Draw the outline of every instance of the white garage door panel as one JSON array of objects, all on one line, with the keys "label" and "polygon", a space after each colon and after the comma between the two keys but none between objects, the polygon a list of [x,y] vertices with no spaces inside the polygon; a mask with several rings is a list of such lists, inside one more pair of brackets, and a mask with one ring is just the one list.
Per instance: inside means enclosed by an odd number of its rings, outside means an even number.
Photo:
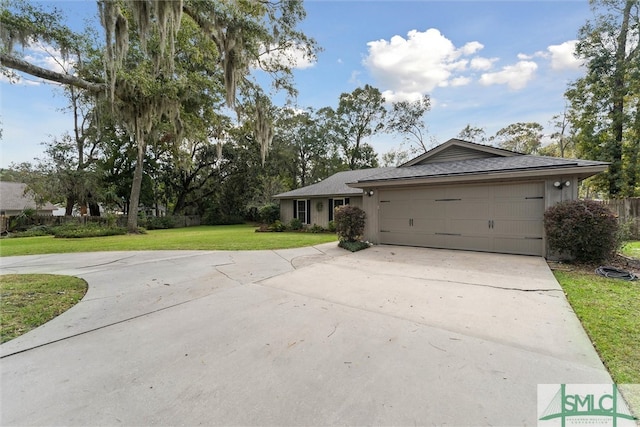
[{"label": "white garage door panel", "polygon": [[387,198],[382,202],[380,204],[380,230],[391,231],[410,231],[410,222],[407,214],[411,208],[411,203],[409,199],[402,200]]},{"label": "white garage door panel", "polygon": [[443,218],[414,218],[411,229],[411,233],[416,234],[435,234],[439,232],[444,232],[446,229],[446,220]]},{"label": "white garage door panel", "polygon": [[447,209],[446,214],[448,218],[457,219],[476,219],[481,218],[485,219],[489,216],[490,206],[487,200],[476,200],[466,201],[466,200],[451,202],[442,202],[443,205],[447,205]]},{"label": "white garage door panel", "polygon": [[519,198],[523,196],[528,197],[544,197],[544,186],[539,182],[532,182],[528,183],[508,184],[500,184],[493,187],[497,189],[496,196],[497,199],[504,198]]},{"label": "white garage door panel", "polygon": [[450,219],[448,222],[448,227],[446,232],[453,234],[458,234],[467,236],[476,235],[487,235],[488,221],[483,219],[482,220],[460,219]]},{"label": "white garage door panel", "polygon": [[418,234],[411,232],[380,232],[381,239],[381,243],[388,244],[431,247],[442,248],[447,247],[449,236],[443,236],[432,234]]},{"label": "white garage door panel", "polygon": [[406,217],[412,206],[411,200],[407,199],[393,200],[389,199],[381,202],[380,207],[381,211],[384,211],[386,215],[393,217],[397,217],[402,216]]},{"label": "white garage door panel", "polygon": [[408,233],[411,232],[410,227],[409,220],[405,218],[401,219],[385,219],[380,221],[380,230],[384,232],[389,232],[393,231],[397,232],[401,232],[403,231]]},{"label": "white garage door panel", "polygon": [[496,220],[494,222],[493,234],[497,236],[514,238],[519,237],[526,238],[524,237],[533,238],[542,238],[542,228],[543,224],[541,220]]},{"label": "white garage door panel", "polygon": [[543,255],[543,239],[544,185],[540,181],[531,183],[488,185],[444,186],[436,188],[420,188],[408,190],[384,190],[380,192],[379,218],[381,243],[522,254]]},{"label": "white garage door panel", "polygon": [[447,211],[446,215],[447,221],[447,229],[442,231],[454,234],[460,234],[464,236],[473,236],[486,234],[488,226],[488,222],[490,207],[486,199],[480,200],[475,200],[467,201],[463,199],[462,201],[446,202],[447,206]]},{"label": "white garage door panel", "polygon": [[535,255],[539,256],[542,254],[543,246],[543,239],[524,239],[504,238],[496,237],[494,240],[494,252],[498,252],[518,254],[529,255]]},{"label": "white garage door panel", "polygon": [[[412,205],[412,209],[417,213],[427,213],[431,216],[436,217],[444,217],[446,214],[446,203],[436,202],[432,199],[431,200],[423,199],[415,199]],[[409,211],[405,211],[405,213]]]},{"label": "white garage door panel", "polygon": [[452,186],[447,188],[445,193],[447,198],[473,199],[477,199],[486,200],[489,196],[490,186]]},{"label": "white garage door panel", "polygon": [[486,236],[476,235],[477,236],[467,235],[450,235],[447,240],[447,244],[440,247],[450,249],[456,249],[480,251],[490,251],[491,243],[490,239]]}]

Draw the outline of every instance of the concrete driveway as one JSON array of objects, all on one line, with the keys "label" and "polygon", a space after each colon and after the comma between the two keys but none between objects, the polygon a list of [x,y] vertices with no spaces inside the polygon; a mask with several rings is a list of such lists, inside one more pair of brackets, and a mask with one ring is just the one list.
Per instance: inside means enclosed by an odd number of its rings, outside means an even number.
[{"label": "concrete driveway", "polygon": [[351,255],[332,243],[304,249],[251,252],[116,252],[0,258],[3,273],[42,272],[80,276],[89,282],[89,292],[78,305],[42,327],[1,346],[1,425],[510,425],[536,425],[538,416],[537,384],[612,382],[543,258],[388,246],[378,246]]}]

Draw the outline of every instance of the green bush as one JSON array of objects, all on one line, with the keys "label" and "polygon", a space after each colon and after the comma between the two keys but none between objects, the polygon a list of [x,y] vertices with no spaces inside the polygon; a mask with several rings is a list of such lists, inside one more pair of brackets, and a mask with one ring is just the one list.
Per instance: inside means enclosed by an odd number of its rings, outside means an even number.
[{"label": "green bush", "polygon": [[127,229],[122,227],[112,227],[95,223],[88,223],[84,225],[73,223],[69,223],[53,228],[53,233],[56,238],[75,238],[98,237],[118,235],[123,235],[127,233]]},{"label": "green bush", "polygon": [[39,225],[30,228],[25,231],[17,232],[11,234],[11,237],[33,237],[51,235],[53,234],[53,230],[51,227],[44,225]]},{"label": "green bush", "polygon": [[235,215],[222,213],[220,209],[213,207],[207,209],[201,219],[201,225],[227,225],[244,224],[246,219],[241,215]]},{"label": "green bush", "polygon": [[269,226],[269,230],[271,231],[278,232],[282,232],[286,230],[286,227],[281,221],[277,220],[275,222]]},{"label": "green bush", "polygon": [[259,210],[259,219],[264,223],[268,224],[272,224],[276,222],[276,221],[280,219],[280,208],[278,204],[272,203],[262,206]]},{"label": "green bush", "polygon": [[26,231],[32,226],[37,213],[35,209],[29,208],[25,208],[21,213],[11,219],[9,226],[9,231]]},{"label": "green bush", "polygon": [[329,221],[327,229],[330,232],[334,233],[336,232],[336,228],[335,221],[331,220],[333,221]]},{"label": "green bush", "polygon": [[251,206],[247,208],[244,219],[247,221],[254,222],[258,222],[260,221],[259,210],[256,206]]},{"label": "green bush", "polygon": [[549,248],[563,257],[568,257],[578,262],[596,263],[609,259],[614,255],[620,244],[617,217],[604,205],[597,202],[586,200],[562,202],[547,209],[544,215],[544,224]]},{"label": "green bush", "polygon": [[363,210],[355,206],[345,205],[335,209],[334,216],[336,231],[341,241],[355,242],[361,237],[364,231],[366,214]]},{"label": "green bush", "polygon": [[293,218],[290,222],[289,225],[289,229],[296,231],[301,230],[303,227],[303,225],[301,221],[297,218]]},{"label": "green bush", "polygon": [[144,226],[147,230],[160,229],[168,229],[175,228],[176,224],[174,217],[170,216],[158,217],[154,216],[146,217],[146,221],[140,225]]},{"label": "green bush", "polygon": [[244,224],[245,220],[242,216],[238,215],[231,215],[221,214],[217,219],[213,221],[210,225],[233,225]]},{"label": "green bush", "polygon": [[351,242],[342,240],[338,242],[338,246],[347,250],[354,252],[365,249],[370,247],[370,244],[366,242],[358,241]]},{"label": "green bush", "polygon": [[309,232],[314,233],[320,233],[325,231],[324,228],[316,224],[313,224],[308,230]]}]

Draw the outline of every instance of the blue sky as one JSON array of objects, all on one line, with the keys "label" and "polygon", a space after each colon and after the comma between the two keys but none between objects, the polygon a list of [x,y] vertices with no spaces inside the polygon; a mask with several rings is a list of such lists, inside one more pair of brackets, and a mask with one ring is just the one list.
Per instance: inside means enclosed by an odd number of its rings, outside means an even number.
[{"label": "blue sky", "polygon": [[[425,116],[430,138],[441,143],[455,136],[468,124],[485,129],[489,137],[510,123],[535,121],[546,127],[554,114],[562,113],[564,106],[563,94],[569,83],[584,73],[571,53],[580,27],[592,16],[587,0],[487,1],[333,1],[309,0],[304,4],[308,15],[301,27],[306,34],[316,39],[323,49],[314,63],[300,62],[294,76],[299,93],[296,102],[299,108],[336,106],[341,95],[367,83],[381,90],[388,100],[413,99],[421,94],[430,94],[433,109]],[[16,85],[0,79],[0,111],[3,131],[0,167],[33,159],[42,155],[41,143],[72,129],[71,116],[58,111],[67,104],[61,90],[27,77]],[[95,2],[90,0],[53,2],[66,11],[73,26],[96,13]],[[369,141],[380,155],[399,146],[402,139],[383,136]],[[36,58],[38,52],[26,52]]]}]

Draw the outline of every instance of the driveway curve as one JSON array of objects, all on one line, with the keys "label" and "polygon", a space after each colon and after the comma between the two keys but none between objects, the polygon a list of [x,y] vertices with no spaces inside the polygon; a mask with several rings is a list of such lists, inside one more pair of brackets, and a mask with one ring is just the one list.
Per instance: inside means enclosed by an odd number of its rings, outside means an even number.
[{"label": "driveway curve", "polygon": [[537,384],[612,383],[609,376],[543,258],[379,245],[352,255],[331,243],[313,247],[272,251],[189,251],[111,252],[0,258],[3,273],[47,273],[75,275],[89,282],[89,290],[81,302],[56,319],[0,347],[1,391],[1,425],[535,425],[540,412],[537,396]]}]

